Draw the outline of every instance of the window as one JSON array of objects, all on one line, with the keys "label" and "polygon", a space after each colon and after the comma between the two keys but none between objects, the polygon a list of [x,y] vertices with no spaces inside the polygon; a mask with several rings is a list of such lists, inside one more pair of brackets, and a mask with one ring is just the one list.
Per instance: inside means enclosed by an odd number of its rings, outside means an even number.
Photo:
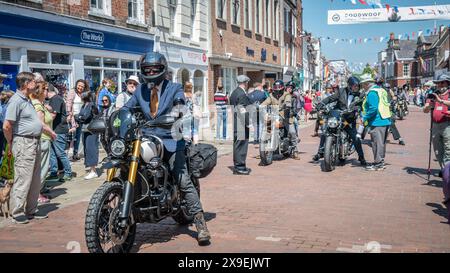
[{"label": "window", "polygon": [[137,9],[138,11],[138,5],[137,0],[128,0],[128,17],[134,19],[138,19],[138,14]]},{"label": "window", "polygon": [[244,0],[244,25],[245,29],[246,29],[250,30],[252,26],[251,5],[250,0]]},{"label": "window", "polygon": [[57,53],[52,53],[51,56],[51,60],[52,64],[60,64],[69,65],[70,63],[70,56],[69,54]]},{"label": "window", "polygon": [[410,65],[408,64],[404,64],[403,67],[403,76],[405,77],[409,77],[410,75]]},{"label": "window", "polygon": [[287,9],[285,7],[284,9],[284,31],[287,32],[288,32],[289,28],[289,14]]},{"label": "window", "polygon": [[118,59],[106,58],[104,58],[104,67],[117,68],[118,66]]},{"label": "window", "polygon": [[261,33],[261,23],[262,9],[261,0],[256,0],[256,14],[255,21],[256,27],[255,31],[258,33]]},{"label": "window", "polygon": [[134,69],[134,61],[130,60],[121,60],[121,68],[124,69]]},{"label": "window", "polygon": [[216,17],[221,19],[226,20],[226,0],[216,0]]},{"label": "window", "polygon": [[103,8],[103,0],[90,0],[91,6],[90,4],[91,8],[92,9],[102,10]]},{"label": "window", "polygon": [[280,1],[276,0],[274,2],[274,14],[273,35],[274,40],[279,40],[279,35],[278,31],[279,25],[279,2]]},{"label": "window", "polygon": [[84,58],[84,65],[87,66],[92,66],[96,67],[101,65],[100,62],[101,62],[101,58],[100,57],[88,56],[85,55]]},{"label": "window", "polygon": [[174,33],[176,28],[175,27],[176,21],[177,5],[177,1],[175,0],[169,0],[169,7],[170,25],[170,32],[173,33]]},{"label": "window", "polygon": [[48,52],[40,51],[29,50],[27,51],[28,61],[30,63],[49,63]]},{"label": "window", "polygon": [[223,89],[226,94],[231,94],[231,93],[237,86],[236,80],[237,76],[237,70],[232,68],[222,68],[222,75],[223,79],[222,81],[223,85]]},{"label": "window", "polygon": [[193,37],[195,30],[195,22],[197,11],[197,0],[191,0],[191,25],[192,27],[191,34]]},{"label": "window", "polygon": [[270,14],[271,16],[270,7],[270,0],[266,0],[265,3],[265,16],[264,33],[266,37],[269,37],[270,35]]},{"label": "window", "polygon": [[232,0],[230,1],[232,6],[231,8],[232,12],[232,24],[239,25],[240,25],[240,0]]}]

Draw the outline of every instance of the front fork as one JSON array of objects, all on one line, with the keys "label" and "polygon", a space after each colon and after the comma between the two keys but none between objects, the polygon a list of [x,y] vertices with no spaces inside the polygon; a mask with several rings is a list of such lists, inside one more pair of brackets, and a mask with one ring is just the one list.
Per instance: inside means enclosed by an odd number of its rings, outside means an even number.
[{"label": "front fork", "polygon": [[[131,207],[133,200],[134,192],[134,188],[136,180],[140,155],[141,140],[135,140],[133,143],[133,149],[132,153],[130,166],[128,174],[128,178],[124,185],[123,196],[123,201],[121,204],[119,218],[121,226],[124,227],[127,225],[127,221],[130,215]],[[109,172],[108,177],[109,179]]]}]

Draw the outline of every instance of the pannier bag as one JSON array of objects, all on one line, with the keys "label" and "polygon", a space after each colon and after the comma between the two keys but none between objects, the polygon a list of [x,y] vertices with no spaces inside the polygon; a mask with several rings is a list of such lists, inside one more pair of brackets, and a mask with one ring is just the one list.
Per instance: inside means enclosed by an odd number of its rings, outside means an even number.
[{"label": "pannier bag", "polygon": [[194,177],[199,178],[203,178],[209,175],[217,163],[217,148],[210,144],[198,143],[200,144],[193,145],[188,148],[188,154],[190,166],[191,171]]}]

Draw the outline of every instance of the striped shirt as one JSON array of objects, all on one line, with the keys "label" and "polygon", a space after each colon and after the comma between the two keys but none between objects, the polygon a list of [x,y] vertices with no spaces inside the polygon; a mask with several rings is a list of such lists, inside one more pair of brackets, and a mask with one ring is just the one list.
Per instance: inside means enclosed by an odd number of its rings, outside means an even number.
[{"label": "striped shirt", "polygon": [[226,109],[226,107],[228,103],[228,98],[226,94],[221,92],[216,92],[214,96],[214,101],[218,109]]}]

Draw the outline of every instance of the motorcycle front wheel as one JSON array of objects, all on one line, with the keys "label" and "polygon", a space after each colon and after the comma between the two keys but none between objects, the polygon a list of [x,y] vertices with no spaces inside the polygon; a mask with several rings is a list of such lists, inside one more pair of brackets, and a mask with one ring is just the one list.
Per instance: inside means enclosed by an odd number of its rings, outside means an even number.
[{"label": "motorcycle front wheel", "polygon": [[136,224],[131,215],[127,227],[120,227],[119,222],[120,204],[123,200],[122,196],[123,192],[123,185],[119,182],[107,182],[98,188],[92,197],[88,206],[85,222],[85,234],[88,251],[92,253],[129,253],[134,243],[136,232]]},{"label": "motorcycle front wheel", "polygon": [[330,172],[334,170],[336,165],[336,160],[337,156],[336,151],[336,138],[333,136],[327,136],[325,143],[324,149],[324,153],[323,170],[326,172]]}]

